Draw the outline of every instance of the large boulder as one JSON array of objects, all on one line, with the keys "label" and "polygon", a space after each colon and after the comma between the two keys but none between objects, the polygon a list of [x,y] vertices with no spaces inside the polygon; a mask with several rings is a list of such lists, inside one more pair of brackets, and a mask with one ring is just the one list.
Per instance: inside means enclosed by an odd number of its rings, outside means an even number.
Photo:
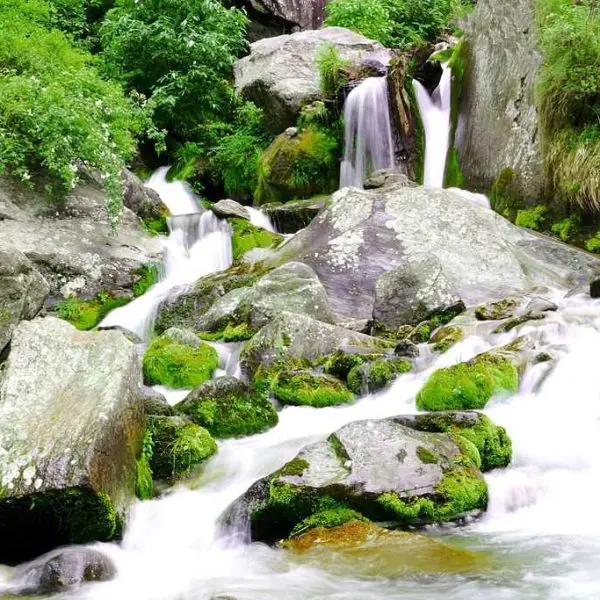
[{"label": "large boulder", "polygon": [[140,178],[127,169],[124,169],[121,176],[124,189],[124,193],[123,202],[125,206],[141,218],[145,220],[159,219],[170,215],[169,210],[155,190],[146,186]]},{"label": "large boulder", "polygon": [[52,318],[20,322],[14,333],[0,388],[0,537],[5,540],[0,549],[0,562],[28,559],[61,544],[111,540],[119,534],[125,514],[134,497],[136,477],[136,459],[140,451],[145,425],[140,389],[141,371],[135,346],[118,331],[80,332],[64,321]]},{"label": "large boulder", "polygon": [[270,219],[275,225],[277,230],[285,234],[292,234],[307,226],[327,204],[329,198],[328,194],[304,200],[299,200],[282,203],[273,203],[262,205],[261,209]]},{"label": "large boulder", "polygon": [[535,101],[535,88],[538,72],[543,59],[537,46],[535,20],[535,2],[531,0],[519,0],[509,3],[492,0],[480,0],[464,26],[466,41],[466,66],[460,105],[456,142],[467,189],[488,191],[504,170],[502,186],[509,187],[505,191],[530,203],[540,200],[544,195],[546,187],[541,149],[538,116]]},{"label": "large boulder", "polygon": [[[390,272],[420,277],[414,297],[404,297],[404,302],[397,306],[397,318],[402,321],[405,305],[418,306],[420,292],[435,273],[443,274],[446,283],[441,298],[458,296],[468,306],[545,286],[568,285],[587,282],[589,275],[600,263],[594,256],[515,226],[499,215],[453,191],[413,186],[402,175],[387,177],[378,188],[363,190],[344,188],[333,195],[329,206],[303,230],[298,233],[276,252],[273,263],[280,264],[292,260],[310,265],[327,291],[331,308],[337,314],[356,319],[372,319],[381,276]],[[417,261],[433,267],[415,272],[413,266]],[[386,319],[396,318],[389,304],[386,308]]]},{"label": "large boulder", "polygon": [[455,520],[475,511],[485,510],[487,503],[487,488],[486,483],[466,447],[449,434],[424,432],[412,429],[391,418],[379,421],[370,420],[348,424],[327,438],[306,447],[290,462],[273,474],[257,482],[233,506],[230,514],[245,515],[250,519],[252,539],[270,542],[287,537],[297,524],[311,515],[330,508],[351,508],[374,520],[395,522],[404,527]]},{"label": "large boulder", "polygon": [[327,0],[313,0],[300,2],[293,0],[245,0],[244,4],[250,9],[263,16],[263,20],[277,24],[286,29],[294,28],[307,29],[316,29],[322,24],[324,16],[324,10]]},{"label": "large boulder", "polygon": [[302,107],[311,102],[321,99],[317,61],[317,51],[325,44],[333,44],[341,57],[357,67],[370,55],[382,50],[382,46],[376,42],[344,28],[331,27],[320,30],[306,31],[264,39],[251,44],[249,55],[237,61],[234,66],[235,83],[236,89],[263,109],[268,117],[265,123],[273,133],[279,133],[294,125]]},{"label": "large boulder", "polygon": [[101,291],[130,292],[134,284],[139,278],[139,270],[148,263],[160,260],[162,249],[161,243],[144,231],[139,220],[129,209],[125,208],[115,235],[111,233],[106,207],[106,192],[93,181],[85,181],[74,189],[63,204],[52,206],[43,194],[28,188],[8,177],[0,177],[0,239],[7,240],[17,249],[26,255],[49,283],[51,294],[55,296],[67,296],[73,294],[91,297]]},{"label": "large boulder", "polygon": [[4,241],[0,239],[0,354],[9,342],[16,326],[22,319],[32,319],[40,310],[49,293],[49,286],[43,277],[33,266],[26,256],[11,246],[6,245]]}]

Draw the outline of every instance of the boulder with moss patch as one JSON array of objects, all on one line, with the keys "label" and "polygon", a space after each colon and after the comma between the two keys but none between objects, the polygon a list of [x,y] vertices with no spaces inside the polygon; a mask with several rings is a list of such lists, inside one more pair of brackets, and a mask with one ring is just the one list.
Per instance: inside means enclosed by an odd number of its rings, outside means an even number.
[{"label": "boulder with moss patch", "polygon": [[232,229],[232,236],[231,240],[233,260],[237,260],[248,252],[256,248],[275,248],[282,242],[283,237],[279,234],[265,230],[250,223],[248,220],[239,218],[228,219]]},{"label": "boulder with moss patch", "polygon": [[204,462],[217,452],[217,445],[215,441],[207,430],[193,423],[189,419],[179,416],[156,416],[149,419],[149,429],[152,440],[152,456],[150,460],[150,465],[154,479],[175,480],[187,477],[193,469]]},{"label": "boulder with moss patch", "polygon": [[354,394],[342,383],[337,379],[328,375],[314,373],[309,371],[295,371],[283,370],[276,375],[271,389],[276,399],[283,404],[292,405],[306,405],[318,408],[343,404],[354,401]]},{"label": "boulder with moss patch", "polygon": [[143,358],[143,371],[145,383],[149,385],[160,384],[172,388],[194,388],[211,378],[219,363],[218,355],[215,349],[202,341],[197,347],[179,343],[167,337],[162,336],[153,340],[147,348]]},{"label": "boulder with moss patch", "polygon": [[405,358],[381,358],[370,362],[356,366],[348,373],[347,380],[349,388],[356,394],[363,394],[376,392],[388,386],[395,379],[400,375],[412,371],[412,365],[411,361]]},{"label": "boulder with moss patch", "polygon": [[519,380],[519,374],[513,360],[509,357],[499,353],[489,352],[477,356],[469,362],[457,364],[447,368],[443,368],[434,372],[417,395],[417,409],[433,411],[482,409],[493,396],[498,393],[512,394],[518,392]]},{"label": "boulder with moss patch", "polygon": [[450,326],[446,326],[436,331],[429,341],[432,346],[434,351],[444,353],[457,343],[463,340],[464,336],[464,332],[460,327]]},{"label": "boulder with moss patch", "polygon": [[324,440],[307,446],[290,463],[253,485],[233,506],[230,514],[246,514],[250,520],[253,539],[272,542],[288,536],[304,519],[322,511],[343,508],[356,510],[369,519],[394,522],[403,527],[415,526],[454,520],[485,509],[487,505],[487,487],[484,479],[470,455],[449,434],[422,432],[407,427],[392,419],[377,421],[365,421],[348,424]]},{"label": "boulder with moss patch", "polygon": [[261,209],[271,220],[275,225],[277,230],[285,234],[292,234],[307,226],[327,204],[329,200],[329,195],[320,195],[312,198],[301,200],[294,200],[278,203],[271,203],[262,205]]},{"label": "boulder with moss patch", "polygon": [[0,547],[0,562],[10,562],[32,557],[59,545],[111,540],[120,534],[123,519],[134,497],[136,481],[136,460],[141,451],[145,422],[140,390],[141,385],[140,366],[135,347],[118,331],[80,332],[64,321],[49,317],[20,323],[14,333],[0,388],[0,500],[0,537],[11,542]]},{"label": "boulder with moss patch", "polygon": [[253,389],[239,380],[233,377],[226,376],[211,380],[196,388],[181,402],[174,407],[176,411],[191,418],[193,422],[205,428],[214,436],[218,438],[225,438],[246,436],[256,434],[275,426],[278,421],[277,413],[268,398],[266,392]]}]

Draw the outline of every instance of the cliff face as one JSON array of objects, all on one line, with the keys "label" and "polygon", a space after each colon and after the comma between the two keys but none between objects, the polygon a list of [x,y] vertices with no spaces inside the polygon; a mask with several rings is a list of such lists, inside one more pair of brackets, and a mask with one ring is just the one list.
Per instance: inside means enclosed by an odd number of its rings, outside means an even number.
[{"label": "cliff face", "polygon": [[488,191],[502,170],[508,168],[514,172],[511,192],[529,203],[537,201],[544,196],[546,186],[541,153],[538,118],[534,97],[536,80],[542,57],[536,45],[534,10],[534,0],[515,0],[509,3],[492,0],[479,0],[477,9],[470,15],[465,27],[467,46],[467,61],[456,141],[467,188]]}]

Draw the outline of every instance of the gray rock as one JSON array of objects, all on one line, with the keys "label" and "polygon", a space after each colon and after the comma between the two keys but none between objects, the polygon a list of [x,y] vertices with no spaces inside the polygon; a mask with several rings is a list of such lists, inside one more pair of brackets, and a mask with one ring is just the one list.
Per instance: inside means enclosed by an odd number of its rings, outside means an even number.
[{"label": "gray rock", "polygon": [[399,357],[404,357],[413,358],[418,357],[420,353],[419,349],[416,344],[407,339],[403,339],[398,342],[395,348],[394,354]]},{"label": "gray rock", "polygon": [[29,189],[7,177],[0,177],[0,216],[0,239],[9,240],[12,245],[27,256],[48,282],[52,296],[66,296],[74,294],[90,297],[103,290],[116,292],[129,292],[137,278],[136,271],[147,263],[160,261],[162,250],[160,242],[147,234],[142,228],[138,218],[128,209],[124,209],[116,235],[111,235],[105,204],[106,195],[99,185],[89,181],[78,186],[63,203],[52,208],[44,194]]},{"label": "gray rock", "polygon": [[225,218],[234,217],[249,220],[250,216],[245,207],[236,201],[229,199],[223,199],[211,205],[211,209],[218,218]]},{"label": "gray rock", "polygon": [[40,310],[49,293],[49,286],[43,277],[34,267],[24,254],[0,240],[0,354],[10,341],[13,332],[18,323],[24,319],[32,319]]},{"label": "gray rock", "polygon": [[319,196],[306,200],[300,200],[287,202],[282,204],[274,203],[261,205],[261,210],[269,217],[276,227],[279,232],[286,234],[294,233],[307,226],[328,203],[329,196]]},{"label": "gray rock", "polygon": [[162,201],[158,193],[154,190],[148,187],[133,173],[125,168],[122,175],[124,190],[123,202],[125,206],[142,219],[156,219],[168,215],[169,211],[167,207]]},{"label": "gray rock", "polygon": [[318,70],[316,60],[318,49],[324,44],[333,44],[342,58],[357,66],[371,54],[383,50],[381,45],[347,29],[336,27],[329,27],[324,29],[313,31],[306,31],[261,40],[250,45],[250,55],[237,61],[234,66],[235,83],[236,89],[263,109],[268,117],[264,122],[272,133],[277,134],[294,125],[302,107],[311,102],[321,99]]},{"label": "gray rock", "polygon": [[15,586],[21,593],[31,594],[35,593],[48,594],[59,593],[88,582],[108,581],[113,578],[116,573],[116,569],[110,558],[100,551],[93,548],[79,547],[56,549],[31,562],[17,568],[11,580],[11,585]]},{"label": "gray rock", "polygon": [[151,415],[170,416],[174,414],[174,411],[167,401],[164,395],[151,387],[147,386],[142,386],[141,391],[144,410],[147,415]]},{"label": "gray rock", "polygon": [[121,522],[134,498],[136,459],[140,451],[145,423],[140,391],[141,369],[135,346],[117,331],[80,332],[64,321],[48,317],[20,323],[14,333],[0,391],[0,537],[11,542],[0,547],[0,561],[4,562],[28,558],[62,544],[110,540],[119,534]]},{"label": "gray rock", "polygon": [[281,264],[293,260],[310,265],[325,288],[333,312],[342,317],[356,319],[371,319],[375,305],[377,282],[382,275],[391,271],[411,273],[413,262],[424,256],[436,257],[449,285],[467,306],[561,284],[569,286],[582,281],[588,282],[589,273],[600,265],[598,258],[545,236],[537,235],[513,225],[502,217],[452,191],[422,187],[407,187],[398,181],[373,190],[341,189],[333,195],[329,206],[303,230],[299,232],[277,251],[273,264]]},{"label": "gray rock", "polygon": [[[331,497],[371,518],[396,521],[403,525],[425,524],[433,519],[433,510],[427,514],[401,515],[393,510],[394,503],[401,507],[430,498],[432,510],[438,502],[443,503],[438,487],[449,470],[457,468],[465,473],[465,481],[472,480],[477,491],[460,509],[447,511],[445,520],[458,519],[473,510],[486,508],[487,490],[482,476],[475,467],[459,466],[465,458],[449,434],[422,432],[404,426],[393,419],[354,422],[343,427],[328,438],[305,447],[294,460],[277,472],[256,483],[233,506],[229,514],[246,514],[251,522],[252,538],[269,542],[285,537],[296,523],[308,516],[319,506],[318,498]],[[276,493],[284,484],[295,501],[293,511]]]},{"label": "gray rock", "polygon": [[373,318],[391,331],[405,324],[416,324],[438,313],[454,309],[464,310],[464,306],[453,285],[447,278],[438,259],[432,253],[414,257],[409,263],[401,268],[384,273],[376,280]]},{"label": "gray rock", "polygon": [[219,331],[229,324],[247,323],[253,330],[258,330],[283,311],[309,315],[318,320],[328,323],[334,322],[325,290],[313,270],[306,263],[290,262],[265,275],[251,287],[235,289],[215,301],[211,307],[199,320],[199,329],[206,331]]},{"label": "gray rock", "polygon": [[269,365],[286,358],[313,360],[341,349],[350,352],[366,353],[373,352],[381,353],[387,348],[382,340],[319,321],[305,315],[282,312],[244,345],[240,357],[242,368],[246,373],[253,373],[260,364]]},{"label": "gray rock", "polygon": [[178,344],[190,346],[196,348],[200,346],[201,342],[197,335],[192,331],[186,329],[171,327],[164,332],[161,337],[168,339]]},{"label": "gray rock", "polygon": [[467,41],[467,57],[456,142],[467,189],[487,191],[504,168],[513,170],[514,178],[510,185],[510,193],[532,204],[544,196],[546,187],[535,98],[535,86],[542,57],[537,45],[534,0],[519,0],[509,3],[492,0],[480,0],[464,27]]},{"label": "gray rock", "polygon": [[264,14],[269,20],[273,20],[283,25],[287,28],[316,29],[322,24],[324,16],[324,8],[327,0],[315,0],[299,2],[296,0],[245,0],[245,4],[259,13]]}]

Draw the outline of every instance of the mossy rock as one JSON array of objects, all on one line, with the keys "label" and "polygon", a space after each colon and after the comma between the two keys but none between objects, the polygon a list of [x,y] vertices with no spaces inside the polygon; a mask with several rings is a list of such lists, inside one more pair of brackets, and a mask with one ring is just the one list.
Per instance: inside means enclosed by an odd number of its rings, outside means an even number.
[{"label": "mossy rock", "polygon": [[152,341],[145,353],[143,359],[143,371],[145,383],[149,385],[161,384],[174,389],[193,388],[198,386],[210,378],[219,364],[218,354],[214,348],[205,343],[201,343],[197,348],[175,342],[169,338],[159,337]]},{"label": "mossy rock", "polygon": [[488,401],[494,394],[502,392],[511,394],[518,392],[519,378],[518,370],[510,359],[504,356],[492,353],[485,353],[466,363],[462,363],[435,371],[417,395],[416,401],[418,410],[438,411],[447,410],[468,410],[484,408]]},{"label": "mossy rock", "polygon": [[372,393],[380,390],[388,386],[395,378],[412,370],[412,365],[411,361],[405,358],[392,359],[382,358],[369,363],[358,365],[352,368],[347,377],[348,388],[356,394]]},{"label": "mossy rock", "polygon": [[207,429],[214,437],[221,438],[240,437],[260,433],[276,425],[278,421],[278,416],[265,391],[252,389],[242,382],[232,377],[222,377],[207,382],[191,392],[184,400],[175,406],[176,412],[186,415],[198,425]]},{"label": "mossy rock", "polygon": [[508,297],[501,300],[480,305],[475,310],[475,315],[477,319],[482,321],[507,319],[514,316],[522,303],[522,299],[515,297]]},{"label": "mossy rock", "polygon": [[[483,472],[508,466],[512,458],[512,443],[506,431],[503,427],[495,425],[487,416],[476,412],[435,412],[401,417],[396,417],[397,421],[409,427],[422,431],[451,434],[459,445],[463,443],[458,437],[463,438],[473,445],[477,454],[472,457],[475,463]],[[464,448],[467,452],[472,453],[472,449]]]},{"label": "mossy rock", "polygon": [[152,454],[150,465],[155,479],[174,480],[185,478],[189,475],[193,468],[203,463],[217,452],[217,444],[208,431],[183,417],[156,416],[149,419],[149,430],[152,440]]},{"label": "mossy rock", "polygon": [[151,286],[157,283],[160,277],[160,273],[159,266],[153,262],[142,266],[134,272],[135,279],[132,288],[133,296],[137,298],[145,294]]},{"label": "mossy rock", "polygon": [[259,163],[259,179],[254,199],[257,204],[280,202],[310,197],[320,194],[330,194],[338,188],[339,170],[338,154],[339,146],[337,140],[328,133],[314,127],[308,127],[292,135],[287,132],[277,137],[261,156]]},{"label": "mossy rock", "polygon": [[198,335],[201,339],[209,341],[219,341],[227,343],[246,341],[252,338],[256,332],[246,323],[241,323],[237,325],[228,323],[224,328],[214,332],[201,331]]},{"label": "mossy rock", "polygon": [[448,351],[453,346],[464,339],[464,333],[462,329],[458,327],[448,326],[440,329],[432,336],[429,343],[431,344],[435,352],[444,353]]},{"label": "mossy rock", "polygon": [[314,528],[329,529],[351,522],[369,522],[369,520],[357,511],[346,508],[340,507],[325,510],[315,513],[299,522],[294,528],[290,534],[290,538],[302,535],[307,531]]},{"label": "mossy rock", "polygon": [[108,292],[100,292],[97,296],[90,300],[83,300],[72,297],[57,302],[50,310],[57,315],[56,316],[67,321],[78,329],[83,331],[90,330],[97,326],[109,312],[127,304],[133,299],[130,295],[118,296]]},{"label": "mossy rock", "polygon": [[283,241],[283,237],[279,234],[271,232],[251,224],[248,220],[239,218],[231,218],[228,221],[232,228],[233,232],[231,240],[233,258],[235,261],[251,250],[258,248],[275,248]]},{"label": "mossy rock", "polygon": [[283,370],[278,373],[274,381],[271,389],[275,398],[283,404],[312,406],[317,408],[344,404],[354,400],[354,394],[342,383],[337,379],[328,375],[318,374],[307,371],[289,370]]},{"label": "mossy rock", "polygon": [[325,373],[332,375],[342,380],[346,380],[347,376],[353,368],[364,364],[366,358],[357,353],[347,353],[342,350],[338,350],[325,358],[324,366],[323,366]]}]

